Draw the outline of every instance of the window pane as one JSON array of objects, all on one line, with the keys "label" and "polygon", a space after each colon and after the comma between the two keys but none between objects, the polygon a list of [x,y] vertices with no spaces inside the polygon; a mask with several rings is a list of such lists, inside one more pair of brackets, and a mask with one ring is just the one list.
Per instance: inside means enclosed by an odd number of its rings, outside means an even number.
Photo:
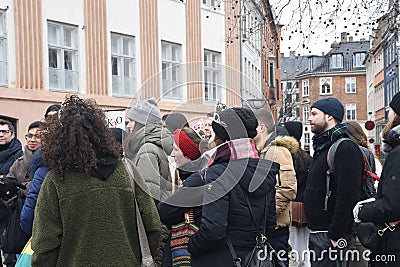
[{"label": "window pane", "polygon": [[127,77],[131,77],[135,76],[133,74],[133,60],[129,59],[124,59],[124,76]]},{"label": "window pane", "polygon": [[49,24],[48,27],[48,40],[49,44],[60,44],[60,27],[55,25]]},{"label": "window pane", "polygon": [[130,40],[126,38],[124,38],[123,41],[123,55],[132,56],[133,53],[132,52],[133,48],[132,50],[132,45]]},{"label": "window pane", "polygon": [[49,67],[52,68],[60,68],[60,55],[61,51],[57,49],[55,49],[49,48]]},{"label": "window pane", "polygon": [[0,36],[5,36],[5,17],[3,12],[0,12]]},{"label": "window pane", "polygon": [[1,61],[5,62],[6,60],[6,44],[5,39],[0,39],[0,61]]},{"label": "window pane", "polygon": [[119,42],[120,38],[116,36],[113,36],[112,34],[111,39],[111,52],[114,54],[120,54],[120,47]]},{"label": "window pane", "polygon": [[62,88],[62,70],[57,69],[49,68],[49,83],[50,87],[55,88]]},{"label": "window pane", "polygon": [[68,70],[76,70],[76,62],[75,51],[64,51],[64,68]]},{"label": "window pane", "polygon": [[6,62],[0,62],[0,83],[4,83],[3,84],[7,82],[7,66]]},{"label": "window pane", "polygon": [[116,57],[112,57],[112,64],[111,62],[112,66],[112,75],[120,75],[120,72],[118,66],[119,65],[118,62],[118,58]]},{"label": "window pane", "polygon": [[78,85],[78,76],[77,72],[68,70],[64,70],[65,80],[65,89],[77,89]]},{"label": "window pane", "polygon": [[72,48],[76,48],[76,33],[75,29],[71,28],[64,28],[64,46],[70,47]]}]

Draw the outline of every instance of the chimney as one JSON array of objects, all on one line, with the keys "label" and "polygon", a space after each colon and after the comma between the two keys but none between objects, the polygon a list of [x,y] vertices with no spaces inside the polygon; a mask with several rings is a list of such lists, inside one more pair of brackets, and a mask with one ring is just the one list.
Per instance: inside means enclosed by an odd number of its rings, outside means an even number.
[{"label": "chimney", "polygon": [[326,55],[324,54],[326,53],[322,52],[322,56]]},{"label": "chimney", "polygon": [[349,42],[353,42],[353,37],[351,36],[349,36]]},{"label": "chimney", "polygon": [[367,40],[365,38],[361,38],[360,41],[361,42],[365,42]]},{"label": "chimney", "polygon": [[290,58],[294,58],[296,55],[296,51],[290,51]]},{"label": "chimney", "polygon": [[347,42],[347,32],[342,32],[341,35],[341,42]]},{"label": "chimney", "polygon": [[284,57],[284,53],[280,53],[280,57],[283,58]]}]

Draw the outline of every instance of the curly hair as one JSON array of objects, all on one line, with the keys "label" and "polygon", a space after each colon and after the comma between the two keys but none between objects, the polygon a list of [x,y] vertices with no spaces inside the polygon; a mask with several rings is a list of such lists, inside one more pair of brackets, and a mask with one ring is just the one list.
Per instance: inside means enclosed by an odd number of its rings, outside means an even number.
[{"label": "curly hair", "polygon": [[117,158],[119,156],[120,146],[117,142],[111,130],[107,127],[105,113],[96,104],[94,100],[84,100],[74,95],[65,100],[59,113],[57,119],[50,121],[47,128],[43,133],[43,157],[49,168],[54,169],[60,176],[60,180],[64,179],[66,172],[71,171],[83,172],[89,175],[94,167],[96,169],[96,153],[112,155]]}]

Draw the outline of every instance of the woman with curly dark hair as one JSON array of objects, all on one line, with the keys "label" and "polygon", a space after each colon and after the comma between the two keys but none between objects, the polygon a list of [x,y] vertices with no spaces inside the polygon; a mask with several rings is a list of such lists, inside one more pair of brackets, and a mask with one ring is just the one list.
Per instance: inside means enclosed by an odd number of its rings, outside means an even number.
[{"label": "woman with curly dark hair", "polygon": [[[116,264],[120,266],[139,266],[141,259],[141,254],[137,231],[135,205],[129,175],[119,157],[120,153],[120,147],[112,133],[107,127],[104,112],[98,108],[93,100],[84,100],[73,94],[64,101],[58,115],[58,120],[50,124],[44,135],[43,157],[50,169],[42,185],[36,206],[32,237],[32,248],[35,252],[32,258],[32,266],[111,266]],[[136,181],[135,196],[139,205],[151,249],[156,249],[159,237],[160,223],[156,208],[150,196],[145,192],[146,188],[143,181],[133,165],[132,167]]]}]

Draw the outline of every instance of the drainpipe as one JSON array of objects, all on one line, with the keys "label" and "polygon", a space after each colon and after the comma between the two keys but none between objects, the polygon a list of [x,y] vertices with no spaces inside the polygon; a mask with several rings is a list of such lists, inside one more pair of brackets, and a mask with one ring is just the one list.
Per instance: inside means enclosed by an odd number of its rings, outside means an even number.
[{"label": "drainpipe", "polygon": [[243,43],[242,24],[243,21],[242,16],[242,0],[239,0],[239,23],[239,37],[240,55],[240,95],[242,107],[244,106],[244,102],[245,102],[243,94],[243,81],[244,79],[242,78],[243,64],[243,56],[242,41]]}]

